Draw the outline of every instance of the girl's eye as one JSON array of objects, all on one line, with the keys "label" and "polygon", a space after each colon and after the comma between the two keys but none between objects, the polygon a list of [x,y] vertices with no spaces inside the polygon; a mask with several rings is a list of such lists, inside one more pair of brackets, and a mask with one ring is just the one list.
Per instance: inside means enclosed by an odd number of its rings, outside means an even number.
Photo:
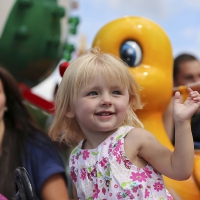
[{"label": "girl's eye", "polygon": [[113,91],[113,94],[121,94],[120,91]]},{"label": "girl's eye", "polygon": [[94,91],[90,92],[89,91],[88,96],[90,96],[98,95],[98,93]]}]

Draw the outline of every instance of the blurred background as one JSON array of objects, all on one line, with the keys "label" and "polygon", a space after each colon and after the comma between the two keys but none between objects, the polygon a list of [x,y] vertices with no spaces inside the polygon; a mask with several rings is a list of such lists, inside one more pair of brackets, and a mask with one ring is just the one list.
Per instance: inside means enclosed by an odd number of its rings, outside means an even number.
[{"label": "blurred background", "polygon": [[5,66],[15,77],[18,81],[26,84],[31,90],[35,94],[48,101],[53,101],[54,93],[57,84],[59,84],[61,77],[59,73],[59,63],[65,60],[70,61],[92,46],[93,39],[102,26],[115,19],[125,16],[136,16],[145,17],[154,21],[160,25],[166,32],[171,42],[174,56],[184,52],[191,53],[200,58],[200,0],[153,0],[149,1],[145,0],[55,0],[0,0],[0,63]]},{"label": "blurred background", "polygon": [[[96,34],[100,28],[109,22],[116,19],[127,15],[132,16],[140,16],[145,17],[154,21],[160,25],[166,32],[170,39],[173,50],[173,55],[176,56],[181,53],[185,52],[194,54],[200,59],[200,0],[175,0],[177,1],[169,0],[153,0],[149,1],[145,0],[81,0],[77,1],[77,9],[70,10],[73,16],[79,16],[80,20],[77,31],[77,36],[68,38],[76,47],[76,52],[72,55],[75,56],[78,54],[77,51],[83,51],[86,49],[91,47],[94,38]],[[43,95],[43,87],[38,87],[33,90],[37,93]],[[59,81],[60,77],[58,73],[55,72],[54,77],[56,81]],[[46,94],[45,97],[47,98],[51,98],[51,94]]]}]

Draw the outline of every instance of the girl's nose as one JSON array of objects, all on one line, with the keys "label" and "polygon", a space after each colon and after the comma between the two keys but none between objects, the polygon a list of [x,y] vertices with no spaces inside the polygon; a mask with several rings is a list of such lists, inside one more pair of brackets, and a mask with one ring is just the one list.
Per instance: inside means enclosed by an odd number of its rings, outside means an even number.
[{"label": "girl's nose", "polygon": [[101,105],[112,105],[112,103],[111,98],[109,94],[105,94],[104,96],[103,94],[101,101]]}]

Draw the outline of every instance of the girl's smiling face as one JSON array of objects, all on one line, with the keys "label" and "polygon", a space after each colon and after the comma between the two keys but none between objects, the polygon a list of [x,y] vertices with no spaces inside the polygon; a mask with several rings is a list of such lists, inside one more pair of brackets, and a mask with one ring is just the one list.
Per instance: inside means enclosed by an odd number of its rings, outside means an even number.
[{"label": "girl's smiling face", "polygon": [[125,118],[127,111],[129,108],[129,94],[127,88],[122,87],[117,81],[116,85],[112,85],[108,84],[106,80],[100,75],[94,75],[87,87],[84,83],[80,88],[77,98],[75,98],[73,106],[75,111],[67,113],[67,117],[75,117],[81,128],[84,134],[90,134],[106,132],[111,132],[117,129],[123,122]]}]

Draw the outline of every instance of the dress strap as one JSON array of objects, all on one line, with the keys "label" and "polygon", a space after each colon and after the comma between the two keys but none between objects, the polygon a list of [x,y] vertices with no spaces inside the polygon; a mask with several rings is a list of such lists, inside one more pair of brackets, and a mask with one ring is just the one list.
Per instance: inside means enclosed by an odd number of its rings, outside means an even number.
[{"label": "dress strap", "polygon": [[117,133],[114,137],[115,141],[117,141],[121,138],[124,138],[130,131],[130,130],[134,128],[135,127],[129,126],[121,126],[117,131]]}]

